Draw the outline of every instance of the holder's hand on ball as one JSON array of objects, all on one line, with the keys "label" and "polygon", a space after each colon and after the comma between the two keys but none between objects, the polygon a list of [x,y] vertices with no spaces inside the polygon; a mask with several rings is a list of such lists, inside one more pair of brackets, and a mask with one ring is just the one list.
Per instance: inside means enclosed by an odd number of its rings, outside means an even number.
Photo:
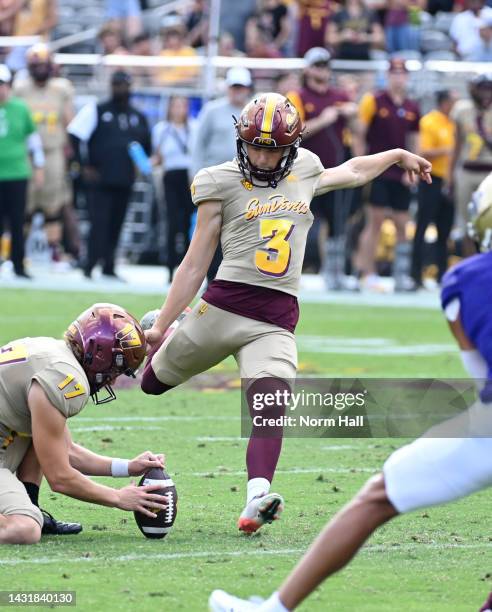
[{"label": "holder's hand on ball", "polygon": [[151,492],[162,489],[162,484],[155,484],[143,486],[138,486],[132,484],[118,490],[118,500],[117,507],[122,510],[131,511],[137,511],[151,518],[156,518],[156,511],[166,510],[167,506],[167,499],[163,496]]},{"label": "holder's hand on ball", "polygon": [[128,462],[128,471],[130,476],[138,476],[142,475],[152,468],[159,468],[164,469],[165,465],[165,454],[155,454],[150,451],[146,451]]}]

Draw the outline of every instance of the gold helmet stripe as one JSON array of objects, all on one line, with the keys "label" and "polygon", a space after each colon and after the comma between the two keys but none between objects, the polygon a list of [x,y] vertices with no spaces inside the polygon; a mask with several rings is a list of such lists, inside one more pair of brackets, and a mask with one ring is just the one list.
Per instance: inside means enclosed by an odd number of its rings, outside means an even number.
[{"label": "gold helmet stripe", "polygon": [[276,95],[268,94],[266,97],[266,101],[265,106],[261,128],[261,134],[262,138],[270,138],[272,132],[274,115],[278,100],[278,98]]}]

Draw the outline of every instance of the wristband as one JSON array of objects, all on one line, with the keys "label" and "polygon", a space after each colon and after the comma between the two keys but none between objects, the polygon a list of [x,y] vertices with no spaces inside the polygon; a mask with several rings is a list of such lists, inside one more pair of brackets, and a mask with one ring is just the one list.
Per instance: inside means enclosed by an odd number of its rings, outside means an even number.
[{"label": "wristband", "polygon": [[113,458],[111,464],[111,474],[113,478],[128,477],[129,475],[129,461],[125,459]]}]

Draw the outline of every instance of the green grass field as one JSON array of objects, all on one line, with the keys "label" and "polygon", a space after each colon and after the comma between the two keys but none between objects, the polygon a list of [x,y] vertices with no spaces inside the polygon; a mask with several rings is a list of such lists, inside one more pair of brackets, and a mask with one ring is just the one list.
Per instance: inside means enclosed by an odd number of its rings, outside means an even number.
[{"label": "green grass field", "polygon": [[[63,538],[47,537],[33,547],[3,547],[0,553],[0,590],[76,590],[79,610],[205,611],[208,594],[213,588],[224,588],[242,596],[271,594],[324,524],[355,493],[372,471],[378,470],[389,453],[404,442],[396,439],[286,440],[274,486],[287,500],[282,520],[251,538],[237,532],[236,521],[244,503],[244,458],[246,441],[240,439],[239,391],[214,389],[210,384],[206,389],[184,388],[156,398],[144,396],[137,388],[119,391],[117,401],[107,406],[90,405],[69,423],[75,440],[97,452],[112,456],[131,457],[144,450],[164,451],[180,496],[178,517],[173,532],[163,541],[146,540],[137,529],[131,513],[90,505],[52,493],[43,485],[41,504],[59,518],[83,522],[84,530],[79,536]],[[465,501],[404,516],[381,529],[348,568],[323,585],[300,609],[307,611],[424,612],[475,612],[492,587],[490,492],[485,491]],[[306,373],[332,376],[401,377],[463,376],[459,358],[439,311],[307,304],[303,306],[299,334],[301,370]],[[2,290],[0,345],[14,338],[29,335],[61,335],[68,323],[93,301],[101,301],[101,295],[51,293]],[[103,299],[121,304],[138,316],[160,304],[161,297],[108,295]],[[413,356],[413,349],[371,353],[369,339],[376,338],[379,346],[447,345],[443,349]],[[320,346],[341,346],[359,346],[358,352],[320,352]],[[234,362],[229,360],[216,369],[218,375],[234,374]],[[107,484],[122,486],[125,480],[100,479]]]}]

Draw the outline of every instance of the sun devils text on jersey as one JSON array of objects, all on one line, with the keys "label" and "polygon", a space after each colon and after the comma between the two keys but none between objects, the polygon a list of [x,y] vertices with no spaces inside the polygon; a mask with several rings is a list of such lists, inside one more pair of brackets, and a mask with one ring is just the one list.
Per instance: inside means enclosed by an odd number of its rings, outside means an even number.
[{"label": "sun devils text on jersey", "polygon": [[195,205],[208,201],[220,201],[222,205],[222,223],[221,242],[224,258],[217,274],[216,279],[270,287],[293,295],[297,295],[308,231],[313,221],[310,204],[323,167],[318,157],[306,149],[300,148],[290,174],[280,182],[276,188],[255,186],[243,177],[236,160],[202,170],[196,176],[192,185],[192,197]]}]

